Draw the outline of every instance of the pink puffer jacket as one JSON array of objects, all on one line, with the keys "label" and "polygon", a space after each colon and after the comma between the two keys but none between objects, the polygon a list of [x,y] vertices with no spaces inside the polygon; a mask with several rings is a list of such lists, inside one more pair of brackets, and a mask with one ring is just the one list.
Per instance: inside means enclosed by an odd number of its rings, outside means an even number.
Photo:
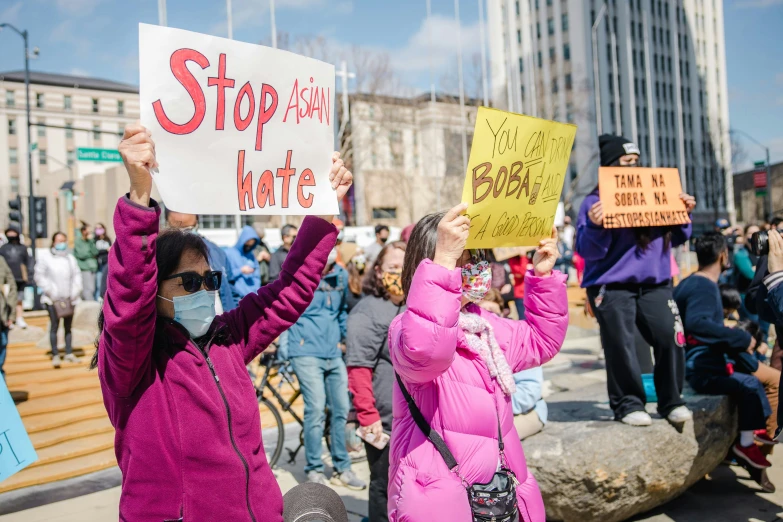
[{"label": "pink puffer jacket", "polygon": [[[492,378],[479,354],[469,349],[462,331],[457,325],[461,301],[461,274],[459,268],[451,271],[426,259],[417,268],[407,300],[408,310],[396,318],[390,326],[389,343],[393,365],[428,422],[442,437],[459,464],[461,474],[471,484],[489,482],[498,465],[497,416],[499,412],[508,463],[520,482],[517,490],[522,522],[543,522],[545,518],[544,506],[536,479],[528,472],[520,440],[515,431],[511,401]],[[393,421],[388,509],[390,522],[447,520],[451,522],[468,522],[472,520],[466,492],[456,475],[449,471],[442,457],[414,422],[399,387],[394,383]],[[559,350],[565,337],[568,321],[568,309],[564,274],[557,272],[546,278],[537,277],[530,270],[525,277],[525,297],[526,321],[514,321],[500,318],[473,305],[468,306],[467,311],[480,314],[492,324],[497,340],[514,372],[541,365],[551,359]]]}]

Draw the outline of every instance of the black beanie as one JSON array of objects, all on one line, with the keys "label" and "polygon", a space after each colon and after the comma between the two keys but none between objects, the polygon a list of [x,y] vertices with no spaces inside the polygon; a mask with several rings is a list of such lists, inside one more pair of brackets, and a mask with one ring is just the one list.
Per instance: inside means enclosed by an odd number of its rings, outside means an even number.
[{"label": "black beanie", "polygon": [[626,138],[614,135],[605,134],[600,136],[599,135],[600,163],[601,166],[610,166],[620,158],[625,155],[632,154],[640,155],[640,151],[637,145]]}]

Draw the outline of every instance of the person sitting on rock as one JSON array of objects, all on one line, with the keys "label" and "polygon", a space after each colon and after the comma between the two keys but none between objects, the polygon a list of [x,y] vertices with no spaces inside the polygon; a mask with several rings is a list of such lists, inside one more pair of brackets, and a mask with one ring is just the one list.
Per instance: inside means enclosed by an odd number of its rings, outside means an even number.
[{"label": "person sitting on rock", "polygon": [[696,239],[695,246],[698,262],[698,271],[685,279],[675,288],[674,297],[684,323],[686,339],[686,380],[697,393],[716,395],[729,395],[738,402],[740,438],[730,451],[737,457],[755,469],[763,469],[771,466],[753,440],[766,444],[773,442],[767,437],[754,436],[755,430],[766,430],[766,420],[771,414],[771,409],[762,384],[755,376],[734,371],[732,366],[727,364],[726,357],[734,357],[743,352],[752,352],[756,345],[756,340],[747,332],[739,329],[726,327],[723,322],[723,308],[718,283],[720,275],[728,262],[728,251],[726,239],[721,233],[709,232]]}]

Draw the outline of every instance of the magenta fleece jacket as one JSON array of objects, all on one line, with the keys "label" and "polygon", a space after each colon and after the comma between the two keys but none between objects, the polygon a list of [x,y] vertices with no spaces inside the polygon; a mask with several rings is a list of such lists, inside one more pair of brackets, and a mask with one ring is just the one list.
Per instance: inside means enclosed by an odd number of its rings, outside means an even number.
[{"label": "magenta fleece jacket", "polygon": [[185,330],[172,321],[156,317],[157,273],[155,258],[160,210],[154,200],[147,209],[131,202],[126,196],[119,201],[113,218],[117,239],[110,252],[107,292],[103,308],[105,322],[99,345],[99,373],[105,406],[115,430],[115,452],[123,477],[119,520],[136,522],[191,521],[282,521],[283,497],[264,454],[256,393],[244,366],[263,351],[277,336],[297,320],[311,302],[329,253],[336,241],[337,229],[321,218],[306,217],[277,281],[242,299],[237,308],[216,318],[210,330],[211,342],[203,351],[191,342]]}]

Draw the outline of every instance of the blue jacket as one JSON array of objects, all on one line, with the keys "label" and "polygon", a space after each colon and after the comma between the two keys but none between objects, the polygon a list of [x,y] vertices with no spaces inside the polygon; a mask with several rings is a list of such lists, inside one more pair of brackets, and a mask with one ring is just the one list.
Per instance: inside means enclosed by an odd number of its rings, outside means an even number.
[{"label": "blue jacket", "polygon": [[[232,247],[225,248],[228,261],[228,265],[231,271],[233,279],[230,281],[234,296],[237,301],[250,293],[257,292],[261,285],[261,281],[259,264],[255,257],[253,250],[260,241],[260,237],[252,227],[246,225],[242,229],[236,244]],[[255,243],[249,252],[245,252],[243,246],[250,239],[255,240]],[[241,270],[244,266],[250,266],[254,271],[250,274],[243,274]]]},{"label": "blue jacket", "polygon": [[310,356],[325,359],[341,357],[343,353],[337,345],[346,339],[348,275],[344,268],[335,264],[332,271],[323,277],[316,291],[312,302],[299,319],[288,331],[288,357]]},{"label": "blue jacket", "polygon": [[232,293],[232,288],[230,282],[233,278],[232,272],[228,262],[227,256],[223,249],[211,241],[206,238],[202,237],[208,249],[209,257],[209,263],[212,269],[222,273],[222,281],[219,295],[224,312],[228,312],[236,307],[237,303]]},{"label": "blue jacket", "polygon": [[543,424],[547,424],[548,412],[548,408],[542,397],[543,371],[540,366],[518,372],[514,374],[514,378],[516,385],[516,392],[511,396],[514,415],[524,414],[534,409]]}]

